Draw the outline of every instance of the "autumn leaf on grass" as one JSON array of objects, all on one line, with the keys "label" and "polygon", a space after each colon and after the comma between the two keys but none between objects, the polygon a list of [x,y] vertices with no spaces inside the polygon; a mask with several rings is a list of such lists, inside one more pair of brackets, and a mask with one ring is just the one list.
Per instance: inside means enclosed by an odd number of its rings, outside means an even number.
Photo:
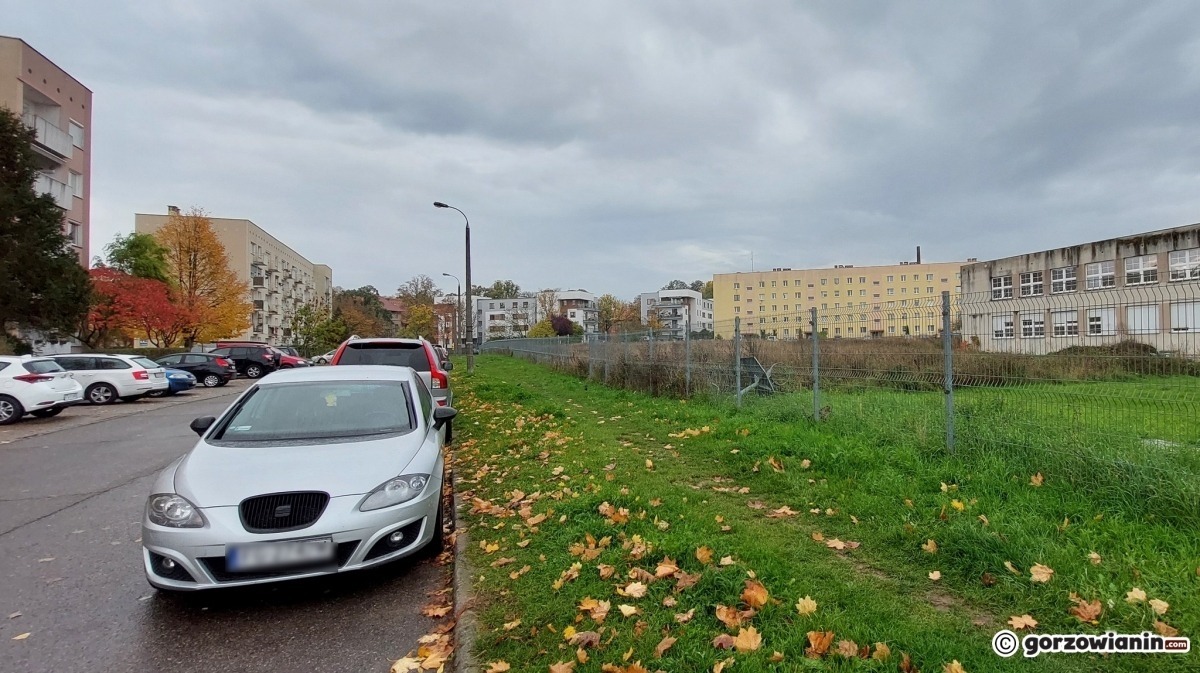
[{"label": "autumn leaf on grass", "polygon": [[960,512],[964,511],[965,507],[964,503],[962,501],[955,499],[951,500],[951,505],[953,509]]},{"label": "autumn leaf on grass", "polygon": [[890,648],[884,642],[877,642],[875,645],[875,650],[871,656],[871,659],[878,661],[889,661],[891,654]]},{"label": "autumn leaf on grass", "polygon": [[1099,565],[1102,561],[1101,555],[1093,551],[1088,554],[1089,562],[1094,565]]},{"label": "autumn leaf on grass", "polygon": [[933,581],[940,581],[942,576],[940,571],[934,570],[928,574],[929,579]]},{"label": "autumn leaf on grass", "polygon": [[768,518],[783,518],[797,515],[799,512],[793,510],[786,505],[774,510],[765,516]]},{"label": "autumn leaf on grass", "polygon": [[1126,602],[1135,603],[1145,602],[1147,598],[1146,594],[1142,589],[1135,587],[1126,593]]},{"label": "autumn leaf on grass", "polygon": [[750,607],[755,609],[760,608],[768,602],[769,594],[765,586],[755,580],[749,579],[745,581],[745,587],[741,595],[742,600]]},{"label": "autumn leaf on grass", "polygon": [[807,595],[798,600],[795,606],[799,615],[804,616],[810,615],[816,612],[818,606],[815,600],[811,599],[811,597]]},{"label": "autumn leaf on grass", "polygon": [[761,501],[756,500],[754,501],[749,501],[747,504],[748,507],[752,509],[759,510],[763,509],[767,506]]},{"label": "autumn leaf on grass", "polygon": [[824,541],[824,537],[822,532],[818,531],[814,531],[809,535],[813,541],[820,542]]},{"label": "autumn leaf on grass", "polygon": [[726,566],[733,565],[737,562],[730,556],[725,556],[720,559],[718,566]]},{"label": "autumn leaf on grass", "polygon": [[1005,561],[1004,564],[1005,568],[1011,573],[1015,575],[1019,575],[1022,573],[1009,561]]},{"label": "autumn leaf on grass", "polygon": [[635,598],[640,598],[644,597],[647,591],[647,586],[641,582],[633,582],[624,587],[618,587],[617,592],[620,595]]},{"label": "autumn leaf on grass", "polygon": [[501,661],[489,662],[488,667],[484,673],[504,673],[510,670],[510,664],[502,660]]},{"label": "autumn leaf on grass", "polygon": [[1169,604],[1167,602],[1157,599],[1152,599],[1148,602],[1154,613],[1160,616],[1165,615],[1169,608]]},{"label": "autumn leaf on grass", "polygon": [[654,468],[654,464],[652,460],[646,458],[645,462],[645,466],[646,470],[653,470]]},{"label": "autumn leaf on grass", "polygon": [[695,556],[699,562],[705,565],[708,565],[712,563],[713,550],[706,546],[701,546],[696,549]]},{"label": "autumn leaf on grass", "polygon": [[531,570],[531,566],[526,565],[518,570],[510,572],[509,576],[511,580],[515,580]]},{"label": "autumn leaf on grass", "polygon": [[502,625],[503,630],[508,631],[512,630],[518,626],[522,623],[520,619],[517,620],[506,622]]},{"label": "autumn leaf on grass", "polygon": [[1047,566],[1040,564],[1035,564],[1030,568],[1031,581],[1041,583],[1049,582],[1055,571]]},{"label": "autumn leaf on grass", "polygon": [[837,643],[836,653],[844,658],[856,658],[859,653],[859,649],[856,643],[850,640],[842,640]]},{"label": "autumn leaf on grass", "polygon": [[619,604],[618,609],[622,615],[627,618],[640,613],[640,611],[637,607],[627,604]]},{"label": "autumn leaf on grass", "polygon": [[695,585],[703,575],[700,573],[690,574],[683,571],[679,571],[674,576],[676,580],[676,584],[673,591],[677,593],[682,591]]},{"label": "autumn leaf on grass", "polygon": [[854,541],[842,541],[836,537],[825,542],[827,547],[838,551],[842,551],[848,549],[854,549],[859,547],[861,543]]},{"label": "autumn leaf on grass", "polygon": [[731,636],[727,634],[720,634],[711,641],[713,646],[718,649],[725,649],[723,650],[733,649],[736,640]]},{"label": "autumn leaf on grass", "polygon": [[809,644],[805,651],[805,655],[810,658],[818,659],[824,656],[828,651],[833,642],[834,632],[830,631],[825,632],[817,631],[811,631],[806,634]]},{"label": "autumn leaf on grass", "polygon": [[597,566],[601,580],[602,579],[608,579],[612,577],[615,572],[615,566],[605,564],[601,564]]},{"label": "autumn leaf on grass", "polygon": [[689,622],[694,616],[695,612],[695,608],[693,608],[684,613],[676,613],[674,616],[675,621],[681,624]]},{"label": "autumn leaf on grass", "polygon": [[734,648],[739,652],[746,652],[758,650],[761,646],[762,642],[761,636],[753,626],[740,628],[738,635],[734,639]]},{"label": "autumn leaf on grass", "polygon": [[1028,614],[1018,616],[1011,616],[1008,622],[1014,630],[1019,630],[1027,628],[1035,628],[1039,622]]},{"label": "autumn leaf on grass", "polygon": [[668,557],[664,557],[659,563],[654,574],[654,577],[661,579],[672,575],[679,570],[676,562]]},{"label": "autumn leaf on grass", "polygon": [[1043,475],[1039,472],[1031,476],[1030,481],[1030,485],[1034,487],[1039,487],[1043,485],[1044,479]]},{"label": "autumn leaf on grass", "polygon": [[768,458],[768,463],[772,468],[776,472],[783,472],[784,468],[781,461],[777,458],[773,456]]},{"label": "autumn leaf on grass", "polygon": [[1178,635],[1179,631],[1173,627],[1162,621],[1156,620],[1153,625],[1154,628],[1157,633],[1165,637],[1173,637]]},{"label": "autumn leaf on grass", "polygon": [[936,554],[938,550],[938,545],[933,539],[929,539],[920,546],[926,552],[932,554]]},{"label": "autumn leaf on grass", "polygon": [[716,615],[717,619],[726,625],[729,629],[740,627],[743,617],[740,611],[733,607],[722,605],[716,605]]},{"label": "autumn leaf on grass", "polygon": [[1075,606],[1069,609],[1069,613],[1075,616],[1082,621],[1089,623],[1096,624],[1102,612],[1102,607],[1099,600],[1086,601],[1072,593],[1071,600],[1075,602]]},{"label": "autumn leaf on grass", "polygon": [[965,669],[959,661],[953,659],[953,661],[943,666],[943,673],[967,673]]},{"label": "autumn leaf on grass", "polygon": [[558,662],[549,666],[549,673],[573,673],[575,666],[574,660],[569,662]]},{"label": "autumn leaf on grass", "polygon": [[569,640],[569,644],[575,646],[583,648],[596,647],[599,643],[601,638],[599,633],[594,631],[582,631],[574,634]]},{"label": "autumn leaf on grass", "polygon": [[654,652],[656,658],[661,658],[665,652],[673,646],[677,639],[673,637],[667,636],[662,639],[655,648]]},{"label": "autumn leaf on grass", "polygon": [[494,561],[490,564],[491,567],[495,568],[510,564],[516,561],[515,557],[503,557],[505,558],[500,558]]}]

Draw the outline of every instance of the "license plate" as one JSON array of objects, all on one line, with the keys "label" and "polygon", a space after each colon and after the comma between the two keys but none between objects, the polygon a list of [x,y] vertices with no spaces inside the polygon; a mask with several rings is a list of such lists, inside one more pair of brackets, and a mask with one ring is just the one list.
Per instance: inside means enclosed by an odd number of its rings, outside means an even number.
[{"label": "license plate", "polygon": [[297,541],[269,542],[227,546],[226,553],[226,569],[235,572],[278,569],[301,566],[313,566],[333,562],[335,547],[330,537]]},{"label": "license plate", "polygon": [[155,378],[162,378],[164,377],[164,373],[162,372],[158,372],[154,373],[154,375]]},{"label": "license plate", "polygon": [[71,401],[81,399],[81,392],[72,392],[64,395],[63,400],[66,401]]}]

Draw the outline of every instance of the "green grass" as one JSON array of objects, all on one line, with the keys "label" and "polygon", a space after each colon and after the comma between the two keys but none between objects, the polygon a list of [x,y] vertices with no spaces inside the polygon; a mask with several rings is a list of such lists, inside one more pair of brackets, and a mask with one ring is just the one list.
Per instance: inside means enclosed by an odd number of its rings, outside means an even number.
[{"label": "green grass", "polygon": [[[750,399],[740,412],[726,399],[680,401],[609,389],[509,357],[482,356],[476,374],[456,379],[459,412],[455,466],[461,496],[488,501],[510,516],[465,513],[481,623],[476,649],[484,662],[506,660],[517,671],[538,671],[576,656],[560,634],[566,626],[602,632],[601,644],[576,671],[599,671],[602,664],[640,661],[649,670],[704,671],[723,658],[735,656],[733,671],[896,670],[902,651],[923,671],[936,671],[956,659],[969,671],[1194,670],[1198,657],[1046,655],[1031,662],[997,657],[989,639],[1012,615],[1031,614],[1042,634],[1150,630],[1155,618],[1149,607],[1125,602],[1125,592],[1135,586],[1171,605],[1163,619],[1189,636],[1200,628],[1200,544],[1194,421],[1137,426],[1138,402],[1129,402],[1127,420],[1112,428],[1103,414],[1094,420],[1069,396],[1118,395],[1113,383],[1022,390],[1021,399],[995,389],[959,392],[959,441],[954,456],[943,451],[942,395],[878,390],[830,393],[822,399],[833,411],[821,424],[811,421],[811,400],[802,393]],[[713,648],[713,636],[732,632],[715,618],[715,605],[735,605],[750,571],[767,587],[773,599],[750,622],[764,637],[760,651],[735,654]],[[653,572],[664,555],[701,577],[695,586],[672,594],[673,579],[652,582],[646,598],[630,600],[614,593],[634,566]],[[806,633],[820,629],[863,645],[886,642],[894,656],[885,662],[835,657],[805,659]],[[589,534],[613,543],[557,591],[551,586],[576,559],[568,549]],[[1084,625],[1069,614],[1071,592],[1104,604],[1098,626]],[[600,626],[575,608],[584,597],[611,601],[613,608]],[[702,544],[737,561],[729,567],[703,566],[693,553]],[[603,501],[630,510],[630,521],[614,525],[597,511]],[[862,546],[838,553],[811,539],[814,531]],[[639,561],[621,544],[638,534],[654,548]],[[1050,583],[1034,584],[1028,574],[1034,562],[1056,570]],[[802,618],[792,605],[805,594],[818,601],[817,613]],[[665,634],[679,639],[660,660],[653,650]],[[800,515],[773,520],[764,514],[786,504]],[[548,516],[533,532],[517,511]],[[710,433],[674,439],[668,434],[706,425]],[[637,606],[643,613],[627,619],[617,611],[621,602]],[[596,565],[615,565],[615,577],[602,581]],[[1148,447],[1141,439],[1164,439],[1181,446]],[[673,615],[695,608],[694,619],[679,625]],[[920,547],[929,538],[939,545],[932,556]],[[769,467],[770,456],[782,460],[782,473]],[[1042,487],[1030,486],[1031,474],[1045,476]],[[1005,571],[1005,560],[1020,568],[1020,576]],[[499,546],[490,554],[479,548],[484,541]],[[754,499],[767,504],[762,511],[746,506]],[[1103,558],[1097,566],[1087,560],[1093,550]],[[671,609],[661,604],[668,594],[678,601]],[[939,583],[927,579],[933,569],[943,573]],[[531,566],[514,581],[508,573]]]}]

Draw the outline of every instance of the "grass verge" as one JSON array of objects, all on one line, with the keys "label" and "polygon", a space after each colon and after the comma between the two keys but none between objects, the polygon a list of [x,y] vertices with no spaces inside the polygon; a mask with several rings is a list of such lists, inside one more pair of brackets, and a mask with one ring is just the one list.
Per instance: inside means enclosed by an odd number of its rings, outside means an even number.
[{"label": "grass verge", "polygon": [[[524,672],[574,662],[574,670],[634,670],[703,671],[731,658],[734,671],[849,670],[905,670],[939,671],[956,661],[967,671],[1195,670],[1198,655],[1046,655],[1035,660],[1003,659],[991,652],[991,636],[1013,616],[1031,615],[1038,633],[1127,632],[1172,628],[1190,636],[1200,625],[1200,536],[1177,517],[1160,516],[1131,499],[1076,485],[1086,476],[1052,452],[973,451],[965,440],[953,457],[906,438],[910,434],[846,421],[816,424],[783,400],[765,400],[738,412],[723,400],[686,402],[605,388],[514,359],[484,355],[474,376],[457,379],[456,471],[472,510],[462,518],[470,533],[480,620],[477,644],[481,662],[506,662]],[[883,422],[890,404],[902,416],[905,393],[873,393],[871,408]],[[1077,599],[1101,610],[1092,625],[1071,614]],[[744,651],[719,649],[713,638],[740,635]],[[811,645],[810,634],[833,633],[827,652]],[[1030,578],[1035,564],[1055,571],[1045,583]],[[795,604],[808,596],[817,609],[802,615]],[[745,612],[741,624],[718,605]],[[1144,600],[1126,600],[1135,587],[1147,594]],[[1157,614],[1150,600],[1165,602],[1165,614]]]}]

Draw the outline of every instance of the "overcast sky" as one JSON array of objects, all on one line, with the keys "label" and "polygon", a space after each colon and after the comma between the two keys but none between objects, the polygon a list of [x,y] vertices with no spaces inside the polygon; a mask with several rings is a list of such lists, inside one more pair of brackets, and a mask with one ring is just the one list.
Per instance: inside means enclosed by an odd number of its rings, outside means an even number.
[{"label": "overcast sky", "polygon": [[92,254],[117,233],[132,230],[134,212],[164,212],[167,204],[202,207],[215,216],[249,218],[313,261],[331,264],[339,286],[374,285],[386,294],[412,275],[463,274],[462,218],[430,203],[445,200],[472,217],[473,279],[481,285],[506,277],[526,288],[578,288],[630,298],[675,278],[694,279],[755,268],[882,264],[912,259],[919,244],[927,261],[991,258],[1197,222],[1200,204],[1200,2],[990,2],[385,2],[216,1],[74,2],[1,0],[0,32],[22,38],[94,90]]}]

